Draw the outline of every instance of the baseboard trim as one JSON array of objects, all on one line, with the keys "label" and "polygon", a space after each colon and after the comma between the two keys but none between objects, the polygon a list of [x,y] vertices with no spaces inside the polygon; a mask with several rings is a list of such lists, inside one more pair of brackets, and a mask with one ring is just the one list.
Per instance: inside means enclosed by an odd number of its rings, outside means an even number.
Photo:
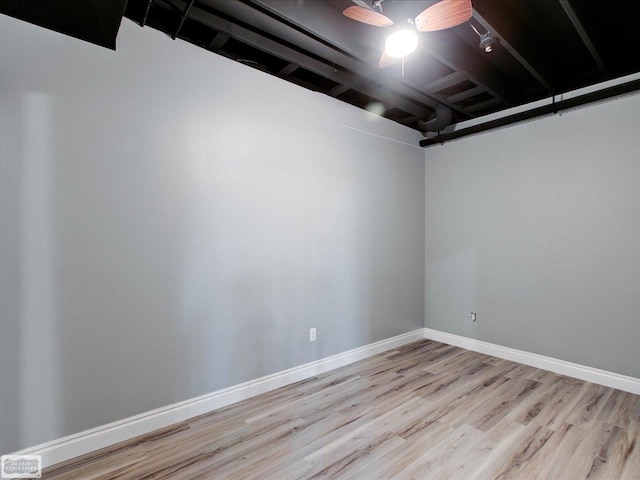
[{"label": "baseboard trim", "polygon": [[299,366],[201,396],[154,410],[102,426],[16,452],[17,455],[41,455],[43,469],[76,457],[120,443],[188,419],[240,401],[323,373],[424,338],[424,332],[421,328],[416,330]]},{"label": "baseboard trim", "polygon": [[640,379],[574,363],[507,347],[436,330],[424,328],[424,338],[460,347],[469,350],[516,362],[560,374],[640,395]]},{"label": "baseboard trim", "polygon": [[214,392],[59,439],[19,451],[16,455],[41,455],[44,468],[120,443],[188,419],[314,376],[349,364],[421,339],[429,339],[561,374],[640,395],[640,379],[519,350],[428,328],[421,328],[416,330],[299,366]]}]

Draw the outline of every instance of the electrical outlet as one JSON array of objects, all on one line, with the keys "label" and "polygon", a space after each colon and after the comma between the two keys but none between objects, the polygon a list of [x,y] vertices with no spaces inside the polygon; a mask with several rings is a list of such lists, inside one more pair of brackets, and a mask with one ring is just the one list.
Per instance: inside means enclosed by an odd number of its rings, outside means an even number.
[{"label": "electrical outlet", "polygon": [[470,317],[472,322],[476,322],[477,318],[476,314],[475,312],[471,312]]},{"label": "electrical outlet", "polygon": [[309,337],[309,341],[312,342],[316,341],[316,328],[310,328]]}]

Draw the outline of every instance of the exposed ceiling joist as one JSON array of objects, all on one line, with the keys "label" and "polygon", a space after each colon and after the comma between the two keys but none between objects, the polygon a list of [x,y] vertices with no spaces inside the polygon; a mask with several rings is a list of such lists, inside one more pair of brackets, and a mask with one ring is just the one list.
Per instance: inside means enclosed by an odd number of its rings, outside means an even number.
[{"label": "exposed ceiling joist", "polygon": [[288,65],[283,68],[278,72],[278,76],[283,76],[283,77],[287,76],[291,74],[296,70],[298,69],[298,65],[291,63],[288,64]]},{"label": "exposed ceiling joist", "polygon": [[[221,0],[208,0],[207,4],[225,16],[236,18],[242,18],[257,31],[245,29],[245,30],[256,34],[256,31],[264,32],[263,38],[278,37],[296,48],[286,47],[291,51],[295,51],[301,54],[299,50],[304,50],[318,58],[333,59],[333,66],[328,67],[335,69],[335,65],[339,66],[355,75],[367,78],[376,77],[378,82],[396,92],[418,103],[434,108],[440,103],[422,92],[366,63],[318,38],[309,35],[273,16],[274,14],[260,8],[237,1]],[[199,4],[192,9],[194,19],[204,19],[221,18],[209,9],[204,9]],[[257,48],[275,53],[271,49],[276,42],[269,42],[263,45],[253,45]],[[462,109],[458,109],[453,105],[446,105],[459,111],[463,113]],[[231,24],[232,28],[238,28],[238,24]],[[233,37],[234,32],[227,32]],[[281,59],[287,57],[280,55]],[[284,45],[277,41],[278,45]]]},{"label": "exposed ceiling joist", "polygon": [[388,106],[394,105],[408,113],[423,118],[429,118],[434,113],[429,109],[395,94],[393,90],[369,86],[359,81],[360,77],[320,61],[244,27],[240,26],[202,9],[197,4],[191,8],[190,20],[202,22],[232,38],[236,37],[255,48],[262,50],[266,49],[271,53],[283,59],[293,60],[297,65],[340,84],[350,85],[349,89],[353,89],[373,98]]},{"label": "exposed ceiling joist", "polygon": [[[116,49],[116,39],[127,4],[127,0],[78,0],[68,1],[2,0],[0,4],[0,13],[73,37],[104,47],[114,50]],[[3,46],[9,48],[9,44]]]},{"label": "exposed ceiling joist", "polygon": [[448,102],[457,103],[466,100],[480,94],[484,92],[483,88],[479,86],[475,87],[451,96],[447,97]]},{"label": "exposed ceiling joist", "polygon": [[[548,91],[551,92],[553,88],[540,72],[539,69],[535,68],[529,60],[514,47],[507,37],[493,25],[489,23],[474,7],[472,15],[477,22],[499,40],[501,44],[517,61],[521,63],[526,70]],[[530,52],[533,49],[529,49]]]},{"label": "exposed ceiling joist", "polygon": [[328,91],[327,94],[331,96],[336,97],[344,93],[349,90],[352,87],[348,85],[337,85],[337,86]]},{"label": "exposed ceiling joist", "polygon": [[461,71],[456,71],[452,73],[438,79],[434,81],[424,85],[423,89],[428,92],[436,93],[449,87],[457,85],[468,79]]},{"label": "exposed ceiling joist", "polygon": [[439,31],[437,36],[433,36],[431,42],[432,46],[423,47],[424,51],[454,71],[459,71],[475,84],[482,87],[489,93],[500,100],[506,105],[512,105],[515,101],[516,94],[504,74],[492,65],[487,63],[476,50],[449,31]]},{"label": "exposed ceiling joist", "polygon": [[195,1],[196,0],[190,0],[188,4],[185,7],[180,17],[179,23],[175,31],[172,36],[172,39],[176,40],[176,38],[179,34],[183,26],[185,21],[189,14],[189,12],[193,5]]},{"label": "exposed ceiling joist", "polygon": [[214,52],[218,52],[222,48],[229,38],[230,38],[228,34],[222,32],[218,32],[208,46],[207,49]]},{"label": "exposed ceiling joist", "polygon": [[[417,0],[384,0],[384,14],[395,27],[380,28],[365,20],[357,21],[343,13],[355,4],[372,11],[372,0],[228,0],[82,0],[59,2],[0,1],[0,12],[115,49],[115,37],[104,38],[107,30],[115,35],[123,14],[141,26],[149,25],[174,38],[178,38],[314,91],[320,91],[365,110],[375,101],[382,103],[381,115],[423,132],[427,123],[438,118],[436,111],[447,113],[441,119],[452,125],[546,97],[549,93],[568,92],[602,81],[640,72],[640,56],[628,54],[640,48],[635,22],[640,16],[640,2],[626,2],[624,8],[603,8],[598,3],[567,0],[522,1],[518,0],[473,0],[472,20],[444,30],[420,33],[420,48],[406,57],[406,68],[377,68],[389,34],[419,11]],[[491,55],[480,47],[470,25],[491,33],[499,42]],[[109,3],[112,7],[98,16],[94,7]],[[436,0],[420,0],[424,8],[436,4]]]},{"label": "exposed ceiling joist", "polygon": [[466,109],[467,112],[472,113],[479,111],[485,110],[486,109],[500,104],[500,100],[495,98],[489,99],[469,106]]},{"label": "exposed ceiling joist", "polygon": [[[323,92],[340,100],[365,109],[375,101],[384,104],[381,116],[424,132],[426,119],[433,119],[435,110],[443,105],[452,109],[451,125],[518,105],[540,100],[555,92],[566,92],[640,71],[640,56],[626,54],[639,49],[632,19],[640,17],[640,2],[628,2],[624,9],[603,9],[594,4],[569,0],[526,2],[515,0],[473,0],[474,12],[469,24],[461,24],[446,30],[420,34],[420,47],[406,58],[406,68],[377,68],[387,35],[418,10],[416,0],[385,0],[384,15],[393,20],[396,27],[383,28],[357,21],[342,13],[355,4],[353,0],[128,0],[126,16],[142,25],[147,24],[163,32],[315,91]],[[493,53],[486,53],[478,44],[478,39],[470,25],[481,35],[488,30],[498,41]],[[436,1],[420,0],[426,7]],[[591,27],[598,24],[597,36]]]},{"label": "exposed ceiling joist", "polygon": [[432,138],[427,138],[420,141],[420,147],[426,147],[442,143],[452,140],[521,122],[547,115],[556,114],[560,112],[576,108],[584,105],[635,92],[640,90],[640,80],[636,79],[623,83],[580,95],[558,102],[549,103],[545,105],[522,111],[468,127],[457,130]]},{"label": "exposed ceiling joist", "polygon": [[[173,0],[161,0],[161,2],[168,6],[178,14],[181,15],[183,10],[177,5],[175,4]],[[185,7],[183,8],[186,8],[187,4],[186,0],[185,3]],[[154,0],[154,4],[155,2],[155,0]]]},{"label": "exposed ceiling joist", "polygon": [[150,12],[152,6],[154,2],[154,0],[148,0],[142,19],[139,26],[144,27],[146,24],[146,22]]},{"label": "exposed ceiling joist", "polygon": [[570,0],[559,0],[560,3],[580,37],[586,47],[596,63],[599,69],[603,74],[608,75],[607,69],[599,53],[575,12],[569,1]]},{"label": "exposed ceiling joist", "polygon": [[419,120],[419,118],[414,116],[410,116],[402,118],[398,121],[403,124],[409,124]]}]

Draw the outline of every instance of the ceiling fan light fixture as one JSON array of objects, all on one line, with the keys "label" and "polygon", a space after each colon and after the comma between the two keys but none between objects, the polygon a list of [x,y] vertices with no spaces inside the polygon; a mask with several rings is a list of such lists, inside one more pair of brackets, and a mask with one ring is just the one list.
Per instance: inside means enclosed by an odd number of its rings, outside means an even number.
[{"label": "ceiling fan light fixture", "polygon": [[487,53],[491,53],[493,50],[494,45],[496,41],[495,36],[494,38],[490,32],[486,32],[485,34],[481,35],[481,38],[479,46],[482,49]]},{"label": "ceiling fan light fixture", "polygon": [[401,29],[390,34],[385,41],[385,53],[390,56],[396,58],[404,57],[416,50],[418,43],[418,38],[415,31],[407,29]]}]

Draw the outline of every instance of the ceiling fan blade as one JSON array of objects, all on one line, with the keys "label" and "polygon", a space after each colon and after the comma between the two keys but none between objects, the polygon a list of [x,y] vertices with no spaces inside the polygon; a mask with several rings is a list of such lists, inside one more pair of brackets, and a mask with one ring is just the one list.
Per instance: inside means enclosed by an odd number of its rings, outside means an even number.
[{"label": "ceiling fan blade", "polygon": [[379,68],[385,68],[392,65],[396,63],[400,60],[400,58],[396,58],[389,55],[384,51],[383,52],[379,61]]},{"label": "ceiling fan blade", "polygon": [[352,6],[342,11],[344,15],[354,20],[374,26],[381,27],[385,27],[393,24],[394,22],[387,17],[373,10],[371,10],[358,6]]},{"label": "ceiling fan blade", "polygon": [[471,0],[441,0],[441,1],[429,7],[419,14],[415,19],[415,24],[418,31],[436,31],[451,28],[467,21],[472,17],[472,5]]}]

